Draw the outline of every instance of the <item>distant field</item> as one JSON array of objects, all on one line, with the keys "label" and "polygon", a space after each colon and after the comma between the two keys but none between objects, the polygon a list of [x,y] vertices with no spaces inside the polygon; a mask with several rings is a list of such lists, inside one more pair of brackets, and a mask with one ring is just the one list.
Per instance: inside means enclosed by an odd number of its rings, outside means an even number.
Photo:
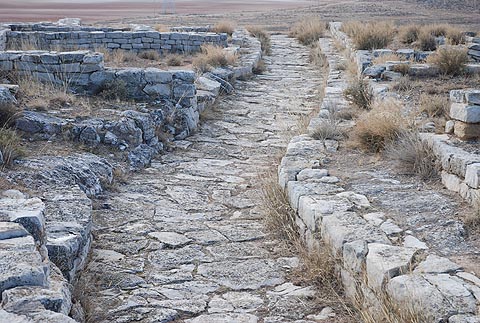
[{"label": "distant field", "polygon": [[[126,17],[146,16],[153,17],[154,15],[163,13],[162,6],[163,0],[141,1],[84,1],[66,2],[23,0],[10,1],[0,0],[0,22],[25,21],[54,20],[66,17],[79,17],[88,22],[110,19]],[[233,0],[175,0],[175,13],[180,14],[215,14],[232,12],[247,11],[257,12],[283,8],[282,9],[304,7],[316,2],[313,0],[263,0],[257,1],[247,0],[243,1]],[[173,9],[169,5],[167,13],[172,13]]]}]

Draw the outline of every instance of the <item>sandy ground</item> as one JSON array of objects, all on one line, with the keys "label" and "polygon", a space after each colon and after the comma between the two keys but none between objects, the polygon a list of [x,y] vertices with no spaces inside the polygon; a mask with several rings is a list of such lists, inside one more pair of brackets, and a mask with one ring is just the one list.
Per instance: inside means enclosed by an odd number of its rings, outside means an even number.
[{"label": "sandy ground", "polygon": [[[117,18],[128,17],[152,17],[166,13],[171,15],[174,11],[177,14],[203,14],[207,13],[214,14],[245,11],[255,12],[276,9],[287,9],[303,7],[307,6],[315,2],[314,0],[268,0],[254,1],[248,0],[244,1],[232,0],[223,1],[217,0],[185,0],[167,1],[168,5],[163,6],[164,0],[138,1],[116,1],[74,2],[32,1],[24,0],[14,1],[0,0],[0,22],[27,21],[54,20],[65,17],[79,17],[88,22]],[[171,6],[174,1],[174,7]]]}]

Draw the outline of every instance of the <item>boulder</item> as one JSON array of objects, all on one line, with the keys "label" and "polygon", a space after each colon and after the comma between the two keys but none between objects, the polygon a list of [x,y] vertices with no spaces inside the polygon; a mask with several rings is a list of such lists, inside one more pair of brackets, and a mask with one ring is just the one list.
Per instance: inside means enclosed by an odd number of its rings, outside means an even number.
[{"label": "boulder", "polygon": [[130,168],[133,170],[138,170],[147,167],[157,152],[154,148],[151,147],[146,144],[142,144],[138,146],[128,154],[128,158],[130,163]]},{"label": "boulder", "polygon": [[48,137],[52,135],[60,134],[64,126],[66,126],[68,122],[64,119],[53,116],[47,114],[31,111],[25,111],[20,117],[16,119],[16,128],[27,133],[34,134],[43,134]]}]

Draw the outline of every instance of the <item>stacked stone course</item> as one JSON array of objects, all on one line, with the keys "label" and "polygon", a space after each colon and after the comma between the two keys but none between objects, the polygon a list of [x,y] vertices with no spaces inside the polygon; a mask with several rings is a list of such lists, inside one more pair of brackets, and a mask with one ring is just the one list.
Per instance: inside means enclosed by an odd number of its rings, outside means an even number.
[{"label": "stacked stone course", "polygon": [[450,111],[450,115],[451,119],[455,120],[454,131],[456,136],[463,140],[478,139],[480,136],[480,90],[452,90],[450,93],[450,100],[451,104]]}]

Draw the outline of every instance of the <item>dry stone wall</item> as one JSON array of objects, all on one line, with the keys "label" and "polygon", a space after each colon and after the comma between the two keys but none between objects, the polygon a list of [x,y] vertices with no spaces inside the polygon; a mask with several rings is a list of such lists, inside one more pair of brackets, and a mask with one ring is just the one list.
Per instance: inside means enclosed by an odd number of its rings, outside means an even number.
[{"label": "dry stone wall", "polygon": [[110,50],[118,49],[129,50],[137,52],[145,50],[152,50],[166,52],[172,52],[187,53],[198,52],[203,44],[211,44],[224,47],[227,46],[227,34],[203,33],[140,31],[136,32],[130,31],[103,31],[36,31],[32,32],[16,31],[6,31],[6,48],[13,48],[22,44],[35,44],[39,49],[86,50],[95,50],[99,48],[106,48]]},{"label": "dry stone wall", "polygon": [[[312,252],[316,252],[321,248],[326,248],[339,259],[337,266],[348,297],[353,301],[358,302],[371,313],[375,320],[382,320],[378,316],[386,306],[397,308],[404,313],[418,312],[421,322],[442,322],[459,323],[476,322],[480,320],[478,309],[480,302],[480,278],[462,270],[460,266],[434,253],[421,241],[412,235],[407,234],[383,213],[375,212],[366,196],[345,190],[339,184],[339,179],[330,175],[328,169],[323,168],[320,157],[337,152],[338,143],[334,140],[315,140],[309,135],[302,135],[293,138],[288,146],[286,154],[279,167],[279,184],[286,192],[291,206],[296,212],[296,224],[301,235]],[[348,105],[342,94],[347,85],[345,77],[338,65],[342,59],[335,50],[332,39],[320,39],[319,44],[328,61],[330,69],[326,85],[324,100],[318,117],[312,119],[309,128],[310,134],[332,113],[332,109],[341,110]]]}]

